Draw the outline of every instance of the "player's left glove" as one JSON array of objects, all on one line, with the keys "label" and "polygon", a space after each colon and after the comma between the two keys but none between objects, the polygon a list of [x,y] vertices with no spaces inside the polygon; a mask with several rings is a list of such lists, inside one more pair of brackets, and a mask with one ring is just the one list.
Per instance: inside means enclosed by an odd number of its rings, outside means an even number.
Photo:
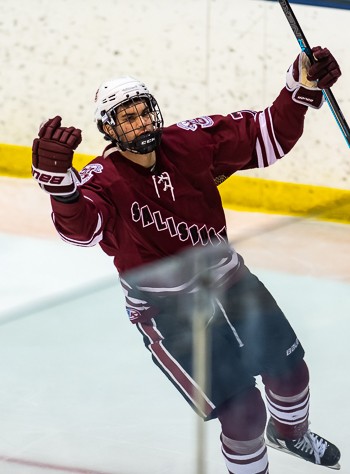
[{"label": "player's left glove", "polygon": [[311,49],[316,62],[312,66],[310,60],[304,52],[300,53],[294,62],[289,68],[287,72],[286,83],[286,88],[292,93],[292,97],[295,102],[318,109],[322,106],[324,99],[322,89],[330,88],[337,80],[341,76],[341,71],[337,62],[328,49],[318,46]]},{"label": "player's left glove", "polygon": [[81,142],[81,130],[73,127],[61,127],[61,117],[57,116],[43,124],[38,132],[39,138],[34,138],[32,149],[32,173],[33,177],[39,184],[41,188],[53,196],[66,199],[75,194],[78,185],[81,181],[79,173],[72,166],[73,155],[74,151]]}]

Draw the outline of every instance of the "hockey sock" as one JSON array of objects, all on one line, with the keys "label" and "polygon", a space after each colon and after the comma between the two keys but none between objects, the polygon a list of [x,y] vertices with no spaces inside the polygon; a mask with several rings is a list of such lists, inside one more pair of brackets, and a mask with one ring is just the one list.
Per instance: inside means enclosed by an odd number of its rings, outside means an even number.
[{"label": "hockey sock", "polygon": [[246,391],[231,398],[217,408],[217,413],[224,435],[232,439],[240,441],[244,441],[257,438],[264,432],[266,423],[266,408],[260,392],[256,387],[251,387]]},{"label": "hockey sock", "polygon": [[222,451],[227,468],[230,474],[245,474],[248,472],[252,474],[268,474],[268,458],[263,434],[266,423],[266,409],[259,390],[255,387],[251,387],[250,389],[243,393],[230,399],[218,408],[218,417],[222,427],[222,433],[221,437],[222,445]]},{"label": "hockey sock", "polygon": [[265,388],[267,407],[274,421],[276,431],[281,439],[297,439],[304,435],[308,428],[309,402],[309,374],[307,366],[305,362],[301,361],[294,369],[280,376],[271,376],[264,374],[262,378]]},{"label": "hockey sock", "polygon": [[239,441],[228,438],[223,434],[221,435],[222,447],[222,451],[229,474],[247,474],[248,472],[251,474],[268,474],[269,470],[269,466],[264,437],[263,435],[256,439],[248,441]]}]

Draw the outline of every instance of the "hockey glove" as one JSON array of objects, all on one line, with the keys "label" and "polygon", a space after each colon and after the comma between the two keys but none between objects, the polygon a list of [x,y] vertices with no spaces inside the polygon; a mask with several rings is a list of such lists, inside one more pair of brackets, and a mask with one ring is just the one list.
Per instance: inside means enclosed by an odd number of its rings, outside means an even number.
[{"label": "hockey glove", "polygon": [[311,49],[315,60],[312,66],[309,59],[305,53],[301,52],[287,71],[286,84],[287,89],[292,93],[292,97],[294,101],[303,105],[317,109],[321,107],[324,101],[322,89],[330,88],[337,80],[341,74],[339,66],[335,59],[328,49],[318,46]]},{"label": "hockey glove", "polygon": [[39,183],[40,187],[51,195],[64,198],[68,198],[76,192],[77,186],[81,181],[79,173],[72,166],[73,152],[81,142],[81,130],[73,127],[61,127],[61,117],[58,116],[45,122],[41,127],[38,134],[39,138],[34,138],[32,149],[32,174],[34,179]]}]

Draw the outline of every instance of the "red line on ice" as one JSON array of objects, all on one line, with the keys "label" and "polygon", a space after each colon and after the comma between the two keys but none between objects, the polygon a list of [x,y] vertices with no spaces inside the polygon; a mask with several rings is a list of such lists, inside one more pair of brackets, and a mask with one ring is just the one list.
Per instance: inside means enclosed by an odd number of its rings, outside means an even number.
[{"label": "red line on ice", "polygon": [[64,466],[36,461],[5,456],[0,456],[0,462],[16,464],[26,466],[36,467],[42,469],[65,472],[73,474],[112,474],[101,471],[74,467]]}]

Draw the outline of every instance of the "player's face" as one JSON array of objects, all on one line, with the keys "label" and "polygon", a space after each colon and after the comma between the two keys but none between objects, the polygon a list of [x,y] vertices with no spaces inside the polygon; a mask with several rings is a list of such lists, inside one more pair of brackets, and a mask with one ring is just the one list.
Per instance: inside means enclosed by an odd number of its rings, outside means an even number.
[{"label": "player's face", "polygon": [[118,108],[116,116],[116,131],[121,141],[126,142],[130,142],[137,137],[146,132],[151,132],[154,130],[153,121],[153,115],[150,111],[147,102],[143,101],[131,104],[127,104]]}]

